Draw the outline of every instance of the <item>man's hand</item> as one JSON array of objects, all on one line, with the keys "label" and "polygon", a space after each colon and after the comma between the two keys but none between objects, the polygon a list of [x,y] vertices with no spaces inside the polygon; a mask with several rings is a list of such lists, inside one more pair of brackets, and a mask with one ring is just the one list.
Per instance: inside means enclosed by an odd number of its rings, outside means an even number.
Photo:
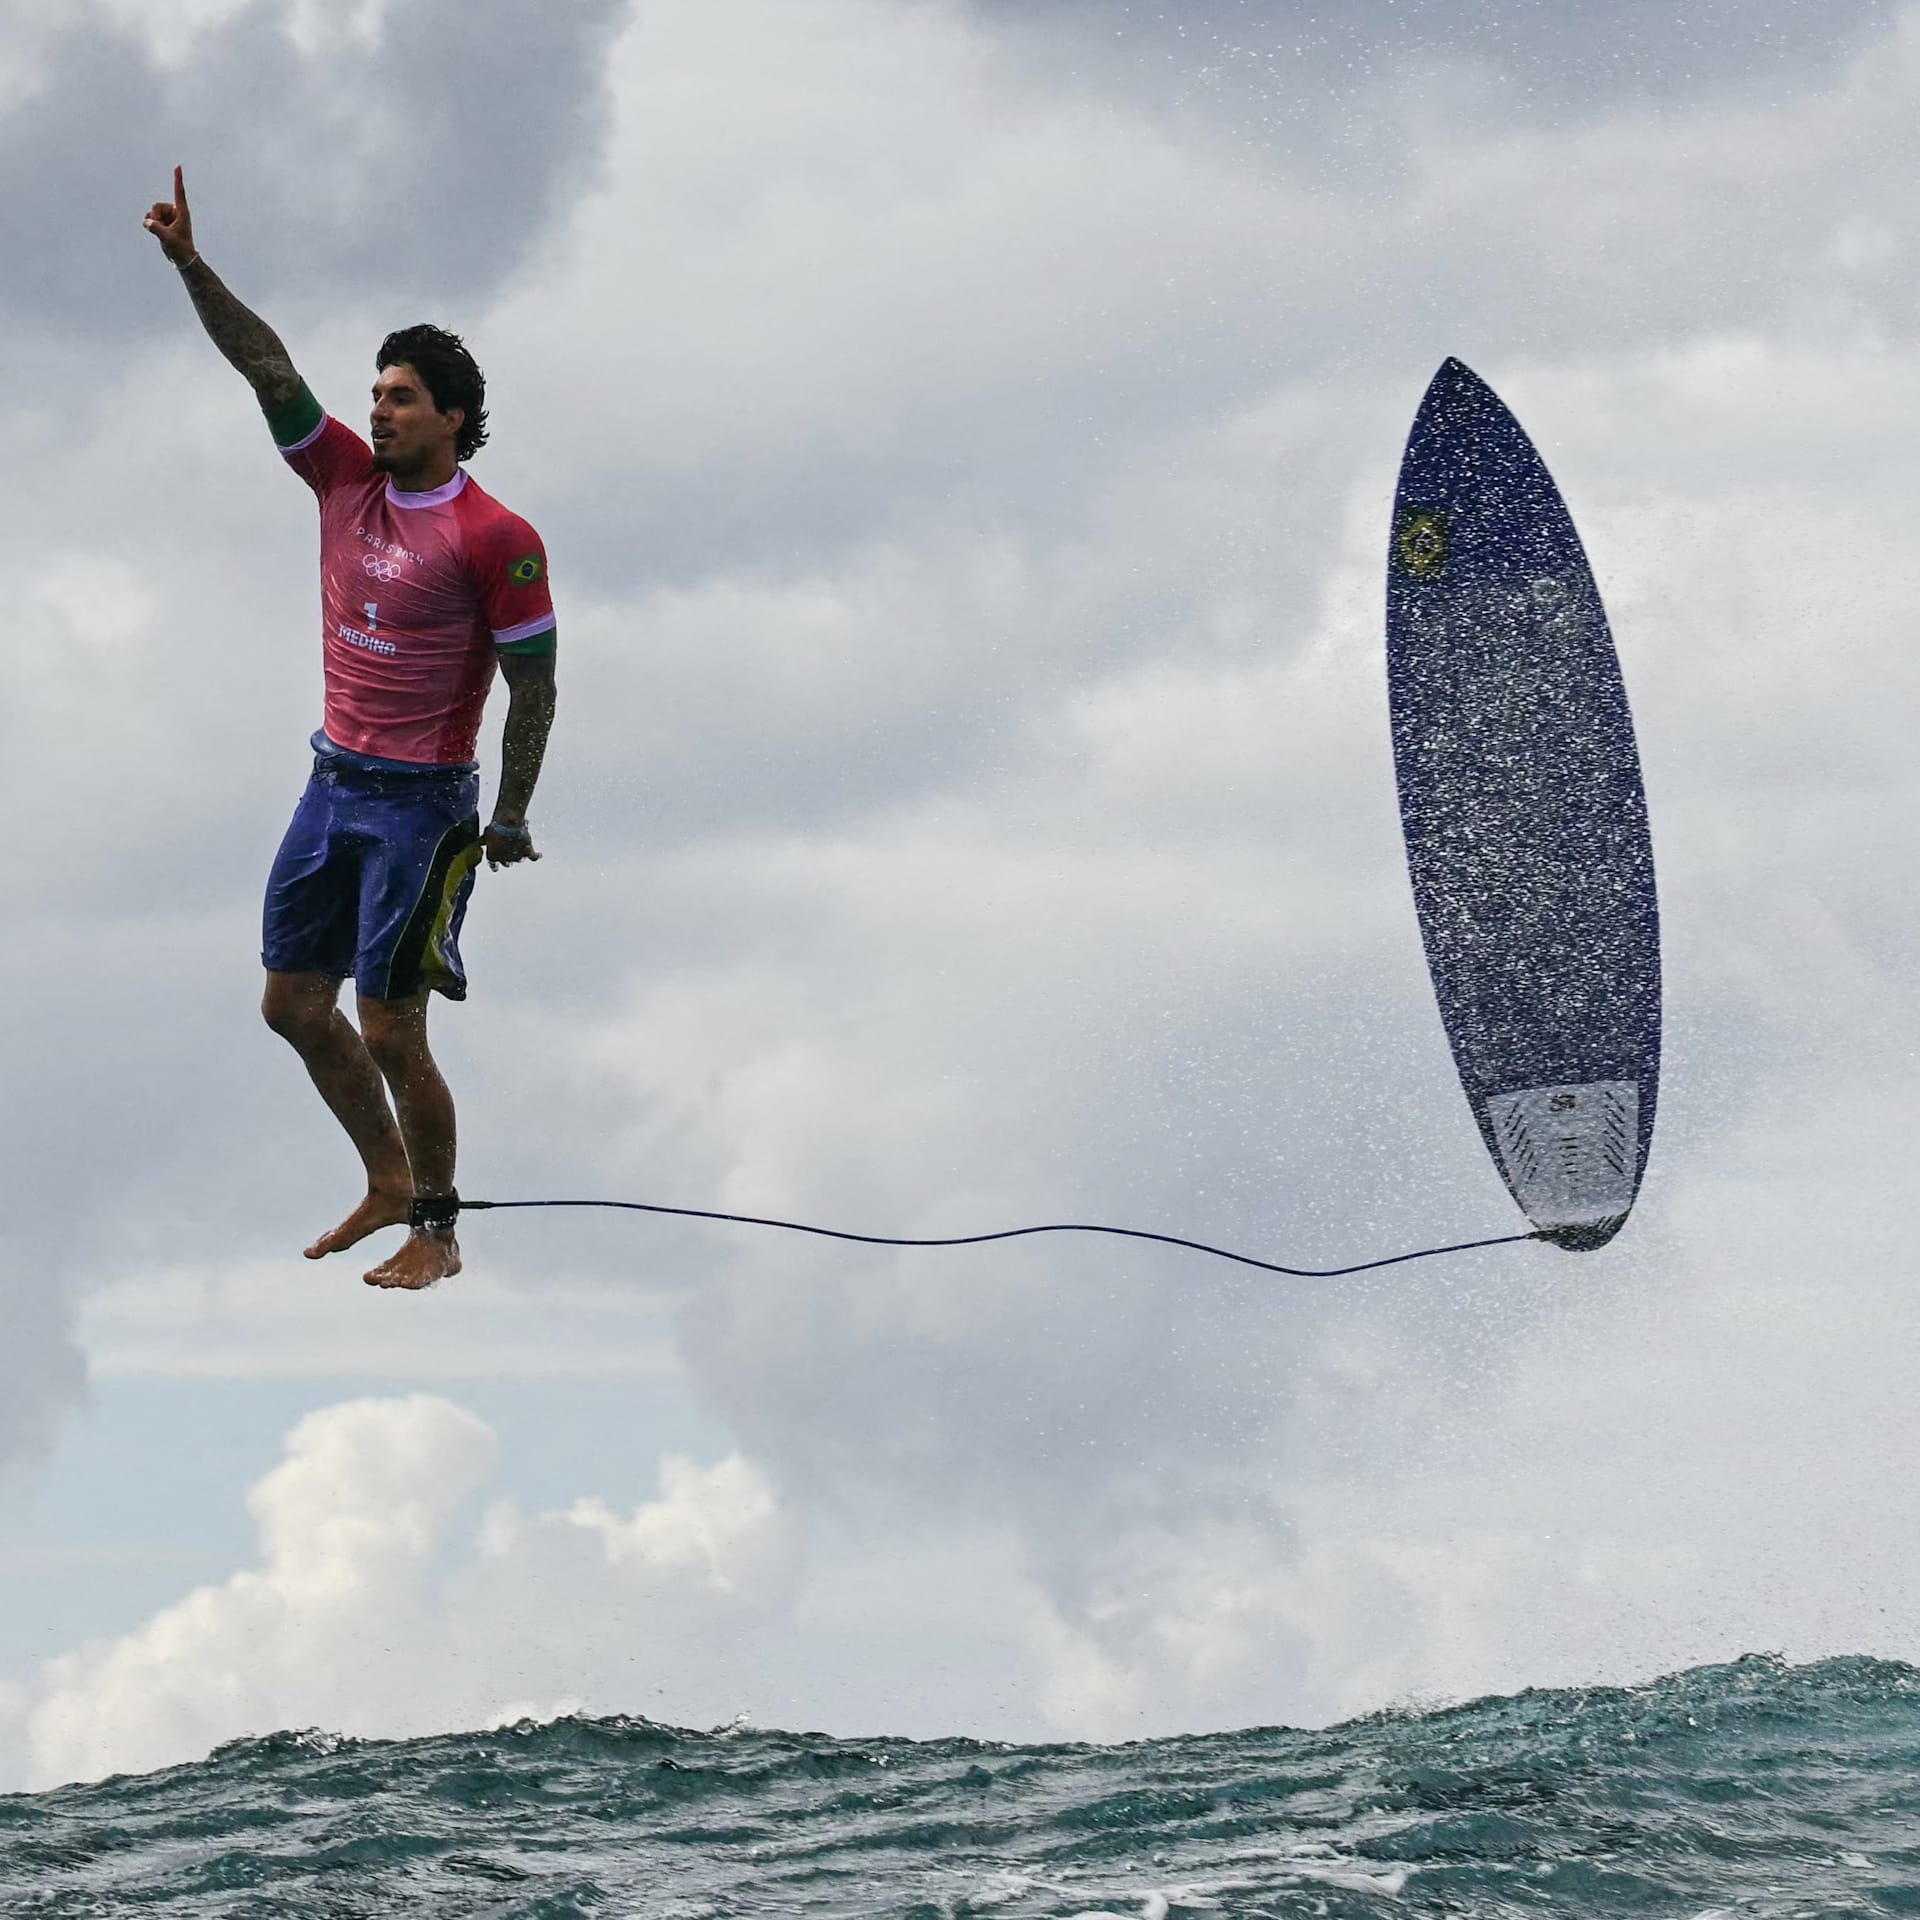
[{"label": "man's hand", "polygon": [[493,869],[529,860],[537,861],[542,857],[535,847],[530,834],[523,824],[517,826],[505,825],[496,819],[483,831],[482,841],[489,867]]},{"label": "man's hand", "polygon": [[156,202],[144,218],[144,227],[157,238],[168,261],[177,268],[184,267],[195,257],[191,220],[181,166],[174,169],[174,197],[172,202]]},{"label": "man's hand", "polygon": [[175,166],[173,202],[155,202],[142,222],[158,241],[167,260],[182,272],[182,280],[206,331],[221,354],[245,378],[269,415],[300,397],[302,381],[277,333],[233,296],[196,250],[181,166]]}]

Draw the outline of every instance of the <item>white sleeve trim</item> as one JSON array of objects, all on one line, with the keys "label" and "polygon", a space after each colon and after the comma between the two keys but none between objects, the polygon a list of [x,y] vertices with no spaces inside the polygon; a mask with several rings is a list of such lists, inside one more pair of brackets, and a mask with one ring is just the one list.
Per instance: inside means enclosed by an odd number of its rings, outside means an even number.
[{"label": "white sleeve trim", "polygon": [[305,436],[291,445],[279,447],[279,451],[283,458],[289,458],[303,451],[319,439],[328,425],[330,418],[323,410],[319,424]]},{"label": "white sleeve trim", "polygon": [[501,630],[495,630],[492,637],[496,645],[508,645],[532,638],[557,626],[557,616],[550,612],[529,621]]}]

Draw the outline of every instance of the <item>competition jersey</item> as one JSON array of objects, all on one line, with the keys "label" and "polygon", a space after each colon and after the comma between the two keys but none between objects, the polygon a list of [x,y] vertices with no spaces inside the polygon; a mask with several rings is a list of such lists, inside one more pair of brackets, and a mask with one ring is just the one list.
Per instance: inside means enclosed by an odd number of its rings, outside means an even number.
[{"label": "competition jersey", "polygon": [[458,765],[473,762],[483,707],[494,677],[496,650],[550,634],[555,626],[542,543],[530,524],[497,503],[462,469],[443,487],[419,494],[399,491],[374,467],[370,447],[342,422],[323,414],[317,427],[280,452],[316,494],[320,511],[325,735],[333,744],[356,754],[415,764]]}]

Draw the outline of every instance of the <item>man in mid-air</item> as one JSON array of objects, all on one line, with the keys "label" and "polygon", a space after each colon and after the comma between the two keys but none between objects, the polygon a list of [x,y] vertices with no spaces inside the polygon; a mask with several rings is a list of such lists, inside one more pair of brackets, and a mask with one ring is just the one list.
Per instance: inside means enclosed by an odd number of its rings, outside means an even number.
[{"label": "man in mid-air", "polygon": [[[325,705],[312,774],[269,877],[264,915],[265,1021],[291,1043],[366,1167],[365,1199],[305,1251],[316,1260],[391,1224],[410,1227],[404,1244],[364,1276],[374,1286],[419,1290],[457,1272],[454,1105],[427,1045],[428,994],[465,997],[457,940],[480,857],[499,868],[538,858],[526,821],[555,707],[555,623],[539,536],[470,480],[462,465],[487,440],[483,375],[458,337],[424,324],[390,334],[377,353],[368,444],[319,406],[275,333],[227,290],[196,250],[181,170],[175,168],[173,201],[154,204],[143,222],[182,277],[208,336],[253,388],[282,457],[316,493],[320,510]],[[489,826],[479,827],[476,743],[483,709],[496,669],[509,686],[500,781]],[[346,977],[356,980],[358,1031],[336,1005]]]}]

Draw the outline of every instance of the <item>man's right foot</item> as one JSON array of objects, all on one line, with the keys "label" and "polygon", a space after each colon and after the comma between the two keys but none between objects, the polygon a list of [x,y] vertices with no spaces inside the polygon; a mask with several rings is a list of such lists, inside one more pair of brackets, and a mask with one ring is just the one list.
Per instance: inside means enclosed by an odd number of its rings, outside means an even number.
[{"label": "man's right foot", "polygon": [[364,1200],[337,1226],[321,1236],[305,1250],[305,1258],[316,1260],[351,1247],[369,1235],[391,1225],[408,1223],[412,1194],[410,1186],[403,1194],[370,1189]]},{"label": "man's right foot", "polygon": [[461,1271],[462,1261],[454,1232],[415,1228],[393,1255],[362,1276],[368,1285],[387,1289],[425,1290]]}]

